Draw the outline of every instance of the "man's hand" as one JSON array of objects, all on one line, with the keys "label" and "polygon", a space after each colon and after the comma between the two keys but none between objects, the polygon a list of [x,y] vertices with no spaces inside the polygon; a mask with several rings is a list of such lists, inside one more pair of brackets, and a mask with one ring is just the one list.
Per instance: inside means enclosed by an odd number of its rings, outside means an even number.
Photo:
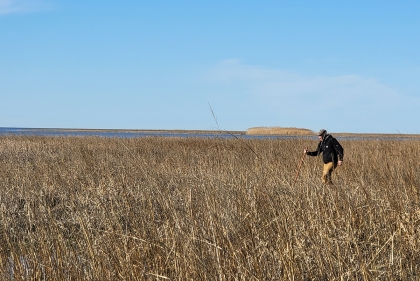
[{"label": "man's hand", "polygon": [[338,162],[338,166],[341,166],[343,163],[343,161],[339,160]]},{"label": "man's hand", "polygon": [[307,154],[308,150],[306,147],[304,150],[304,154]]}]

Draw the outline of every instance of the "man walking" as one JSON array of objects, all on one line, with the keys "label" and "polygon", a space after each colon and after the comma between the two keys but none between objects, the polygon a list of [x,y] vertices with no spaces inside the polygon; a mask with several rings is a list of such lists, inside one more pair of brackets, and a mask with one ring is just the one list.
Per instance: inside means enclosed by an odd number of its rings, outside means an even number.
[{"label": "man walking", "polygon": [[344,150],[340,144],[335,138],[328,134],[324,128],[318,132],[318,137],[320,141],[316,150],[311,152],[304,148],[304,154],[311,156],[317,156],[323,152],[323,160],[324,164],[322,178],[322,182],[325,184],[332,185],[331,175],[333,171],[337,166],[341,166],[343,164]]}]

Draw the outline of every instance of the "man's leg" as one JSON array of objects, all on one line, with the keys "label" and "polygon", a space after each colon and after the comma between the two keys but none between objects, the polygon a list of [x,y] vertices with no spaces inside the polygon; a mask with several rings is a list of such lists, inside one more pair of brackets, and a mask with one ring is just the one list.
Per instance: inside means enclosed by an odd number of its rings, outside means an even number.
[{"label": "man's leg", "polygon": [[324,184],[328,184],[330,185],[332,184],[331,175],[336,166],[332,162],[328,162],[330,163],[324,164],[322,179],[322,181]]}]

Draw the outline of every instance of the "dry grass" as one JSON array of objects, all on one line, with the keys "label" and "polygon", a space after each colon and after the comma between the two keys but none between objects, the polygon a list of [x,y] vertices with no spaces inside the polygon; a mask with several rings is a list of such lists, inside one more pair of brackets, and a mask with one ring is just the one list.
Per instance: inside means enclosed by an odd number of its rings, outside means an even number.
[{"label": "dry grass", "polygon": [[305,146],[316,147],[314,140],[284,140],[192,139],[167,138],[110,139],[90,137],[0,137],[0,220],[0,280],[226,280],[416,280],[420,274],[420,177],[419,172],[420,142],[412,140],[402,141],[342,141],[346,153],[345,166],[339,168],[334,175],[335,187],[327,187],[320,184],[321,163],[319,157],[306,158],[295,187],[290,187]]},{"label": "dry grass", "polygon": [[316,135],[314,132],[308,129],[298,128],[293,128],[273,127],[255,127],[253,128],[249,128],[246,132],[246,134],[251,135],[289,135],[293,136],[312,135],[312,136]]}]

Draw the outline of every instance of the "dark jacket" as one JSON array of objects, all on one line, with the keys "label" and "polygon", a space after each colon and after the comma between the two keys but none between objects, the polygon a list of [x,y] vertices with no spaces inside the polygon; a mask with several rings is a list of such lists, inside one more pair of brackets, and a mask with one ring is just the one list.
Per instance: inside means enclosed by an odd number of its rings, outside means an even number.
[{"label": "dark jacket", "polygon": [[344,150],[340,144],[335,138],[328,134],[319,142],[319,143],[316,151],[311,152],[307,151],[307,155],[312,156],[317,156],[322,153],[323,153],[323,161],[325,164],[331,162],[336,163],[339,161],[337,160],[343,161],[344,154]]}]

